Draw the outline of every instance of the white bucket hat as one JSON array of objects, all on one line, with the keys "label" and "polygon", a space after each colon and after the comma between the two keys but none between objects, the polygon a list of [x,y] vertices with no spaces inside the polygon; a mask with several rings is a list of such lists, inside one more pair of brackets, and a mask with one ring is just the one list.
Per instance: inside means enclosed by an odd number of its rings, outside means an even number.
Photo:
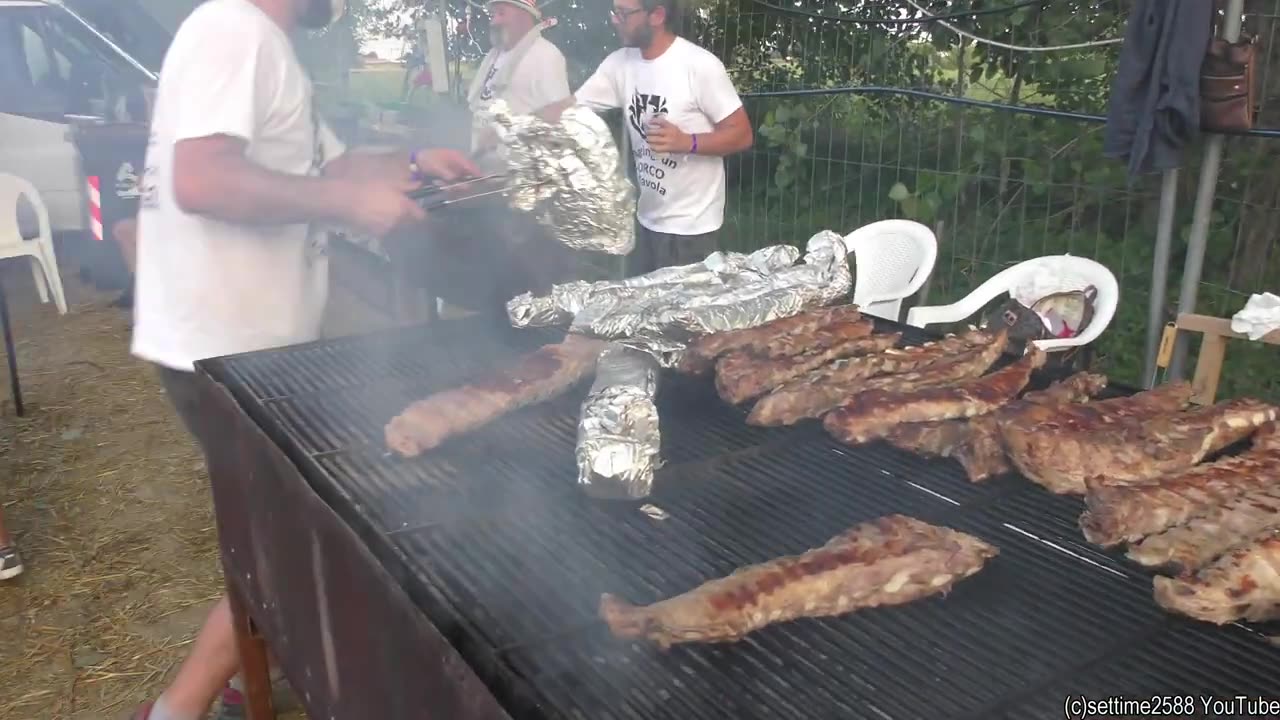
[{"label": "white bucket hat", "polygon": [[486,6],[491,6],[497,4],[506,4],[520,8],[528,12],[538,21],[542,21],[542,8],[537,4],[536,0],[489,0]]}]

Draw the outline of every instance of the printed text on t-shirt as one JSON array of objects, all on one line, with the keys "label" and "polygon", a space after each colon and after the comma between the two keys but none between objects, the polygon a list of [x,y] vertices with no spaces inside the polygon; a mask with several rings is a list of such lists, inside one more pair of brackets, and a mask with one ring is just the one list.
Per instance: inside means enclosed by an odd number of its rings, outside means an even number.
[{"label": "printed text on t-shirt", "polygon": [[[667,191],[661,181],[665,178],[667,171],[677,170],[679,163],[671,157],[658,157],[647,145],[633,149],[637,180],[641,188],[651,190],[661,196],[665,196]],[[668,114],[667,101],[662,95],[634,92],[628,111],[628,118],[632,127],[642,139],[647,139],[647,126],[654,116]]]},{"label": "printed text on t-shirt", "polygon": [[494,97],[493,89],[491,84],[499,69],[497,61],[489,69],[483,82],[480,99],[486,101],[490,100]]},{"label": "printed text on t-shirt", "polygon": [[633,149],[637,180],[641,188],[651,190],[662,196],[666,195],[667,189],[661,182],[666,176],[668,171],[678,170],[679,162],[670,156],[659,156],[646,146]]}]

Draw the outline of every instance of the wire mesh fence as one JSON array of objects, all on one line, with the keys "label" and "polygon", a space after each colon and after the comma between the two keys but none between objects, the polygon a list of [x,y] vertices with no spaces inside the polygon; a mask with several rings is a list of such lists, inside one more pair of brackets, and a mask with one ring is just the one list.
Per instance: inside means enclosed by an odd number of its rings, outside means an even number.
[{"label": "wire mesh fence", "polygon": [[[1112,269],[1122,287],[1119,313],[1097,346],[1099,365],[1119,381],[1142,382],[1159,204],[1159,176],[1128,177],[1124,162],[1103,154],[1104,118],[1132,0],[774,0],[690,0],[694,8],[683,16],[679,33],[721,58],[744,99],[757,137],[753,151],[727,159],[728,193],[723,246],[743,252],[774,243],[800,244],[822,229],[844,233],[887,217],[915,219],[935,230],[940,250],[933,277],[914,302],[945,303],[958,299],[1005,266],[1040,255],[1067,253],[1092,257]],[[1280,254],[1274,231],[1280,222],[1280,130],[1229,138],[1209,220],[1209,239],[1197,310],[1226,317],[1241,308],[1250,295],[1280,286]],[[564,0],[552,7],[561,22],[547,34],[567,55],[575,88],[616,45],[606,4]],[[1257,40],[1262,128],[1280,128],[1280,106],[1266,99],[1280,89],[1279,0],[1246,0],[1245,32]],[[1200,171],[1200,146],[1187,147],[1177,187],[1173,248],[1163,320],[1174,318]],[[1280,399],[1280,378],[1274,379],[1275,348],[1234,342],[1228,354],[1221,394],[1255,394]],[[477,39],[486,35],[481,17],[466,25]],[[614,274],[618,263],[598,263]],[[466,0],[449,0],[457,12]]]},{"label": "wire mesh fence", "polygon": [[[685,33],[721,57],[743,96],[757,134],[754,149],[727,162],[729,186],[723,245],[740,252],[780,242],[801,244],[819,229],[846,233],[875,220],[906,217],[927,224],[939,238],[939,254],[933,276],[915,302],[937,304],[955,301],[1002,268],[1033,257],[1063,253],[1091,257],[1111,268],[1122,287],[1121,309],[1098,345],[1098,362],[1116,380],[1141,383],[1159,199],[1159,176],[1129,178],[1123,162],[1103,155],[1103,116],[1118,49],[1130,3],[1062,3],[855,2],[840,4],[802,0],[774,6],[764,0],[724,0],[698,14]],[[1210,223],[1210,236],[1197,311],[1227,317],[1240,309],[1251,294],[1276,287],[1280,269],[1275,234],[1280,213],[1280,140],[1269,137],[1229,137]],[[1228,354],[1220,396],[1253,394],[1280,399],[1280,378],[1273,379],[1274,347],[1235,343]],[[1191,146],[1180,174],[1166,319],[1173,319],[1200,169],[1200,146]],[[1245,31],[1258,39],[1262,88],[1280,83],[1271,70],[1280,0],[1250,2]],[[976,43],[957,31],[1016,47],[1087,45],[1043,54]],[[1280,127],[1280,114],[1263,106],[1261,125]],[[949,18],[950,29],[919,21],[923,13]]]}]

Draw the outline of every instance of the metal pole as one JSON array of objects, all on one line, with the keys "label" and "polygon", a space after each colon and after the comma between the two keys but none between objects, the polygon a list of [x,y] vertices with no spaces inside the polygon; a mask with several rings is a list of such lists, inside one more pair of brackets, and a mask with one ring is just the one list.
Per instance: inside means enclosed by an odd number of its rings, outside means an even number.
[{"label": "metal pole", "polygon": [[[1213,203],[1215,197],[1225,137],[1219,133],[1208,137],[1204,153],[1182,280],[1178,312],[1183,314],[1195,312]],[[1223,20],[1222,37],[1229,42],[1236,42],[1240,35],[1243,11],[1243,0],[1229,0]],[[1170,379],[1179,380],[1184,378],[1188,347],[1188,339],[1185,333],[1178,334],[1169,370]]]},{"label": "metal pole", "polygon": [[1179,170],[1175,168],[1163,172],[1151,283],[1143,378],[1144,387],[1151,388],[1155,381],[1157,355],[1165,321],[1165,308],[1174,219],[1177,201]]},{"label": "metal pole", "polygon": [[[454,93],[455,82],[461,83],[460,76],[456,78],[449,71],[449,35],[448,31],[450,17],[449,13],[450,7],[449,0],[439,0],[439,11],[441,20],[441,35],[445,44],[445,69],[447,87],[450,95]],[[460,45],[462,39],[458,36],[454,45],[455,53],[460,54],[461,50]],[[425,65],[427,60],[425,44],[421,44]],[[429,8],[429,2],[424,2],[424,8]],[[422,43],[421,36],[418,42]]]}]

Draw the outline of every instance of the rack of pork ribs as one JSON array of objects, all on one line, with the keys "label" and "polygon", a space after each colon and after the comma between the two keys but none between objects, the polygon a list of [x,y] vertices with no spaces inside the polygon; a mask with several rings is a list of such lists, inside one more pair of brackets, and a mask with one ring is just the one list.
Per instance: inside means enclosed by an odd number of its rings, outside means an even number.
[{"label": "rack of pork ribs", "polygon": [[1192,387],[1176,381],[1125,397],[1094,401],[1107,385],[1107,377],[1082,371],[1039,390],[1023,393],[1033,371],[1044,364],[1044,354],[1031,347],[1020,359],[989,373],[1006,348],[1006,335],[975,329],[914,347],[895,348],[899,334],[875,334],[869,321],[846,306],[791,320],[790,326],[712,335],[697,342],[685,371],[703,373],[714,367],[719,395],[732,404],[753,403],[747,423],[775,427],[820,418],[825,429],[842,443],[859,444],[879,439],[922,455],[957,459],[973,483],[1014,471],[1054,493],[1083,496],[1087,508],[1079,522],[1087,540],[1108,548],[1128,543],[1128,558],[1144,566],[1174,574],[1154,578],[1155,600],[1165,609],[1214,623],[1280,620],[1280,437],[1275,406],[1248,398],[1191,408]]}]

